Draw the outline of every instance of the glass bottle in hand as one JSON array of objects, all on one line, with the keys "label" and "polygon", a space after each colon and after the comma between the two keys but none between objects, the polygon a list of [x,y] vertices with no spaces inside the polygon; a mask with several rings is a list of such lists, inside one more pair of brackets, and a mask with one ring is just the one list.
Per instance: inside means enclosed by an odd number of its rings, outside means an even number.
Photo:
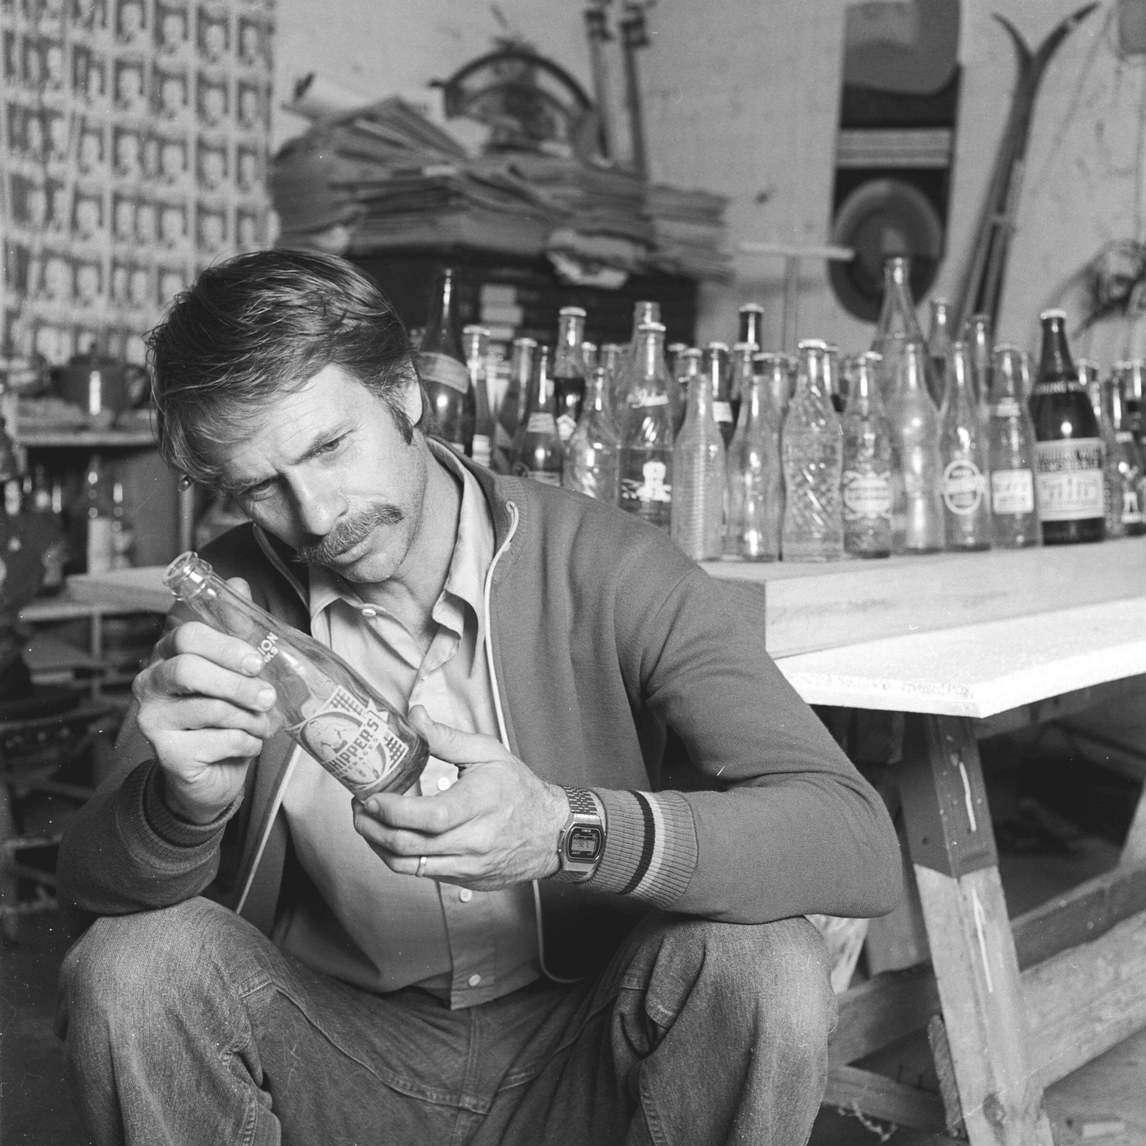
[{"label": "glass bottle in hand", "polygon": [[285,722],[285,731],[335,778],[361,800],[380,790],[405,791],[417,780],[428,758],[428,745],[400,714],[341,657],[309,636],[280,621],[229,586],[205,560],[189,550],[172,561],[163,577],[165,585],[201,619],[218,630],[241,638],[253,646],[265,663],[261,674],[276,690],[275,708]]}]

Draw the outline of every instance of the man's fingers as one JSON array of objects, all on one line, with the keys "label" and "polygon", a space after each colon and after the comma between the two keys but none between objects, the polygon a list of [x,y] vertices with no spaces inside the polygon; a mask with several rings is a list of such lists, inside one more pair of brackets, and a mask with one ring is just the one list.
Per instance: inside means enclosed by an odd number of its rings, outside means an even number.
[{"label": "man's fingers", "polygon": [[431,754],[439,759],[458,766],[466,765],[506,756],[505,747],[494,737],[466,731],[434,721],[423,706],[416,705],[410,710],[408,719],[427,741]]}]

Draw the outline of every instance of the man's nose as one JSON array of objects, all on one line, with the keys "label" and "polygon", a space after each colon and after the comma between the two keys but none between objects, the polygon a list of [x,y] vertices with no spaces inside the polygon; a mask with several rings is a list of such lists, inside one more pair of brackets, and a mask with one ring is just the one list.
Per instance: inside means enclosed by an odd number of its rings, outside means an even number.
[{"label": "man's nose", "polygon": [[292,493],[299,526],[307,536],[318,538],[326,536],[346,510],[347,504],[337,483],[320,478],[305,477],[292,479]]}]

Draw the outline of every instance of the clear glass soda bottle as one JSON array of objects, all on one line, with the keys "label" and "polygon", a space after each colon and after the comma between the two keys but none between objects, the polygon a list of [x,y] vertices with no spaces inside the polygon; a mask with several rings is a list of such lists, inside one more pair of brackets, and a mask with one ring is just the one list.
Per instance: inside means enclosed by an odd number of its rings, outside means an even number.
[{"label": "clear glass soda bottle", "polygon": [[665,327],[660,322],[646,322],[637,327],[637,350],[625,385],[626,405],[621,426],[620,481],[619,503],[622,509],[666,530],[670,530],[673,504],[673,461],[674,421],[669,395],[669,380],[664,358]]},{"label": "clear glass soda bottle", "polygon": [[726,517],[724,535],[724,555],[751,561],[773,561],[779,558],[783,499],[780,447],[780,419],[771,401],[770,376],[764,359],[776,357],[757,353],[754,358],[756,364],[743,397],[739,417],[726,459]]},{"label": "clear glass soda bottle", "polygon": [[418,372],[429,401],[434,431],[439,437],[468,456],[471,452],[475,413],[475,397],[470,386],[470,378],[461,344],[456,282],[454,268],[446,267],[438,277],[431,300],[429,315],[416,357]]},{"label": "clear glass soda bottle", "polygon": [[942,466],[941,486],[946,549],[953,551],[972,551],[990,549],[992,542],[986,430],[971,389],[971,361],[969,347],[960,340],[950,344],[944,372],[946,380],[946,396],[940,419],[940,458]]},{"label": "clear glass soda bottle", "polygon": [[684,421],[673,445],[673,477],[671,535],[680,549],[695,561],[718,559],[723,553],[723,523],[726,480],[726,449],[721,429],[715,418],[713,394],[707,385],[690,387]]},{"label": "clear glass soda bottle", "polygon": [[785,561],[804,562],[835,560],[843,556],[843,532],[840,487],[842,468],[842,430],[839,418],[827,394],[824,364],[826,345],[822,340],[806,339],[798,344],[797,384],[783,424],[781,448],[785,493],[785,502],[782,531],[782,556]]},{"label": "clear glass soda bottle", "polygon": [[891,554],[893,496],[891,434],[879,382],[880,359],[877,353],[869,351],[854,358],[849,365],[850,380],[848,397],[842,421],[843,437],[843,464],[841,487],[845,554],[864,558],[883,558]]},{"label": "clear glass soda bottle", "polygon": [[563,442],[567,442],[574,430],[580,415],[585,394],[587,371],[583,355],[583,347],[586,312],[582,307],[566,306],[558,310],[558,331],[552,367],[552,375],[555,394],[555,408],[558,430]]},{"label": "clear glass soda bottle", "polygon": [[530,477],[545,484],[560,485],[562,481],[564,460],[564,447],[557,429],[553,387],[550,372],[550,352],[548,346],[539,346],[536,351],[534,368],[530,381],[525,410],[514,444],[513,457],[513,473],[519,476]]},{"label": "clear glass soda bottle", "polygon": [[729,445],[739,419],[739,414],[744,395],[750,386],[753,370],[753,360],[757,350],[755,343],[748,341],[738,341],[733,345],[730,356],[729,398],[731,408],[731,423],[729,427],[722,426],[722,432],[726,434],[725,445]]},{"label": "clear glass soda bottle", "polygon": [[600,345],[597,364],[606,370],[606,389],[609,403],[615,424],[620,425],[620,418],[624,407],[622,389],[624,384],[622,375],[625,367],[626,347],[618,343],[608,342]]},{"label": "clear glass soda bottle", "polygon": [[943,549],[943,516],[940,484],[942,471],[939,446],[939,416],[926,385],[927,367],[926,349],[921,341],[908,341],[900,349],[901,358],[896,390],[886,404],[892,439],[893,479],[896,485],[893,512],[893,552],[903,554],[925,554]]},{"label": "clear glass soda bottle", "polygon": [[470,386],[475,398],[475,414],[471,453],[473,461],[488,468],[492,466],[493,444],[496,436],[489,395],[488,367],[490,334],[488,328],[471,324],[463,327],[463,348],[470,380]]},{"label": "clear glass soda bottle", "polygon": [[579,421],[565,448],[562,485],[610,504],[618,503],[620,433],[614,423],[607,395],[607,375],[604,366],[591,369]]},{"label": "clear glass soda bottle", "polygon": [[930,317],[927,338],[927,346],[931,369],[928,380],[932,398],[937,408],[942,409],[945,392],[945,381],[947,358],[951,344],[954,339],[951,325],[950,301],[942,297],[931,298],[929,305]]},{"label": "clear glass soda bottle", "polygon": [[964,323],[960,338],[967,344],[971,375],[970,379],[972,396],[984,425],[988,416],[987,409],[990,399],[990,374],[993,350],[993,335],[990,315],[977,313],[969,316]]},{"label": "clear glass soda bottle", "polygon": [[206,624],[251,643],[264,662],[261,675],[276,688],[275,710],[284,722],[287,734],[360,800],[378,791],[406,791],[417,780],[429,756],[426,742],[399,713],[341,657],[309,636],[282,622],[230,587],[205,560],[189,550],[172,561],[164,574],[164,584]]},{"label": "clear glass soda bottle", "polygon": [[779,425],[782,426],[791,399],[793,379],[796,373],[794,360],[789,355],[773,352],[761,352],[754,357],[754,373],[765,375],[771,405]]},{"label": "clear glass soda bottle", "polygon": [[677,356],[676,379],[677,386],[684,399],[687,409],[688,394],[693,384],[699,379],[704,379],[702,352],[698,347],[684,347]]},{"label": "clear glass soda bottle", "polygon": [[841,358],[838,346],[829,342],[825,347],[825,385],[834,409],[839,414],[843,413],[846,403],[846,381],[841,366]]},{"label": "clear glass soda bottle", "polygon": [[1065,544],[1102,541],[1105,533],[1104,496],[1104,446],[1089,398],[1080,385],[1067,342],[1065,312],[1057,308],[1040,313],[1042,345],[1030,406],[1035,435],[1037,497],[1044,544]]},{"label": "clear glass soda bottle", "polygon": [[[881,355],[881,386],[885,403],[890,403],[903,368],[904,348],[910,344],[925,346],[925,340],[917,317],[915,303],[910,283],[910,260],[905,256],[889,256],[884,263],[883,297],[871,349]],[[933,388],[930,384],[926,385],[929,394]],[[928,378],[925,364],[924,379]]]},{"label": "clear glass soda bottle", "polygon": [[1041,528],[1039,524],[1034,466],[1034,431],[1028,407],[1024,398],[1026,365],[1024,353],[1011,344],[998,344],[993,351],[987,427],[987,443],[993,542],[998,548],[1023,548],[1041,545]]},{"label": "clear glass soda bottle", "polygon": [[[1144,471],[1142,454],[1131,430],[1123,398],[1123,379],[1113,375],[1105,381],[1102,388],[1102,405],[1103,423],[1110,428],[1103,436],[1114,454],[1114,465],[1108,467],[1108,473],[1116,480],[1111,489],[1110,508],[1112,512],[1107,516],[1108,536],[1140,536],[1146,531],[1141,500],[1141,489]],[[1116,524],[1112,533],[1108,530],[1113,518]]]},{"label": "clear glass soda bottle", "polygon": [[710,341],[704,347],[702,359],[702,368],[712,394],[714,416],[726,444],[730,441],[735,424],[732,403],[731,378],[731,359],[728,345],[720,341]]}]

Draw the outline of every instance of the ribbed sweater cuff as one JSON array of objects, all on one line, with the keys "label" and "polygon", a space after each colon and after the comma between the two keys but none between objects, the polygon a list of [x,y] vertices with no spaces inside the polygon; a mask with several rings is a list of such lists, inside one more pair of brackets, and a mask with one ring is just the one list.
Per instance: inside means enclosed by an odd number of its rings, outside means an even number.
[{"label": "ribbed sweater cuff", "polygon": [[140,768],[130,775],[124,785],[125,794],[131,799],[138,801],[143,813],[143,820],[157,844],[174,852],[212,845],[238,805],[238,799],[215,821],[201,825],[184,820],[175,815],[167,805],[162,792],[163,783],[161,770],[154,764],[150,767]]},{"label": "ribbed sweater cuff", "polygon": [[669,909],[687,888],[697,864],[698,850],[696,832],[691,810],[683,795],[671,792],[654,793],[591,789],[605,809],[607,830],[606,843],[600,864],[591,881],[596,888],[643,899],[662,909]]}]

